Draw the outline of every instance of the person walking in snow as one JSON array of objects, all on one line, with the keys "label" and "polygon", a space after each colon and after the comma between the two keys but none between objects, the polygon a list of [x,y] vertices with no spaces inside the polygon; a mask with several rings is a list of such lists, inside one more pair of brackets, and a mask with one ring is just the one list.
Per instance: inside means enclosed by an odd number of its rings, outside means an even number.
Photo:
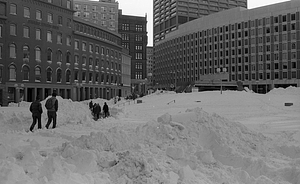
[{"label": "person walking in snow", "polygon": [[51,124],[51,123],[53,119],[53,125],[52,127],[53,129],[56,128],[57,115],[58,107],[58,100],[56,98],[56,94],[54,91],[52,94],[52,97],[47,100],[45,104],[45,106],[47,110],[48,121],[45,127],[48,129],[50,124]]},{"label": "person walking in snow", "polygon": [[93,104],[92,99],[89,103],[89,108],[92,112]]},{"label": "person walking in snow", "polygon": [[40,99],[37,95],[36,100],[37,101],[32,102],[29,109],[32,114],[33,121],[31,125],[29,130],[32,132],[37,122],[38,122],[38,129],[41,129],[42,128],[41,119],[41,114],[43,113],[42,106],[40,102]]},{"label": "person walking in snow", "polygon": [[99,104],[98,102],[94,108],[94,118],[96,121],[100,118],[101,106]]},{"label": "person walking in snow", "polygon": [[109,115],[109,110],[108,106],[106,102],[104,102],[103,109],[104,114],[104,118],[108,117]]}]

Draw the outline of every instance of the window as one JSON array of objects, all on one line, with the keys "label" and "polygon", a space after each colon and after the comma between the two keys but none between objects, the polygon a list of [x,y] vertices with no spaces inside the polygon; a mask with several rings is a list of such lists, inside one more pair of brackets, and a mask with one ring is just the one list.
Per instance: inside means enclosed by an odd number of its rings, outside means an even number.
[{"label": "window", "polygon": [[74,56],[74,61],[75,65],[78,65],[79,61],[79,56],[77,55]]},{"label": "window", "polygon": [[82,42],[82,51],[86,51],[86,43],[84,42]]},{"label": "window", "polygon": [[0,25],[0,38],[2,38],[3,34],[3,25]]},{"label": "window", "polygon": [[10,35],[15,36],[16,36],[16,25],[14,24],[10,24]]},{"label": "window", "polygon": [[28,7],[24,7],[24,17],[26,18],[30,18],[30,9]]},{"label": "window", "polygon": [[63,56],[62,52],[59,50],[58,49],[57,56],[57,62],[62,62]]},{"label": "window", "polygon": [[89,66],[93,66],[93,58],[89,58]]},{"label": "window", "polygon": [[143,31],[143,25],[141,25],[137,24],[136,27],[136,31],[141,32]]},{"label": "window", "polygon": [[66,81],[68,84],[71,80],[71,72],[72,71],[68,70],[66,72]]},{"label": "window", "polygon": [[49,48],[48,47],[47,54],[47,61],[53,62],[52,61],[52,50]]},{"label": "window", "polygon": [[67,46],[71,46],[71,36],[67,36],[66,40],[66,44]]},{"label": "window", "polygon": [[82,65],[86,65],[86,57],[84,56],[82,56]]},{"label": "window", "polygon": [[36,19],[38,20],[42,20],[42,12],[40,10],[36,10]]},{"label": "window", "polygon": [[129,29],[129,24],[127,23],[123,23],[122,26],[122,30],[128,31]]},{"label": "window", "polygon": [[53,69],[49,68],[46,70],[46,74],[47,80],[46,78],[47,82],[51,82],[52,80],[52,70]]},{"label": "window", "polygon": [[62,44],[62,33],[57,33],[57,44]]},{"label": "window", "polygon": [[63,23],[63,18],[60,16],[58,16],[58,25],[62,25]]},{"label": "window", "polygon": [[41,80],[41,68],[40,67],[36,67],[35,70],[35,80],[36,82],[40,82]]},{"label": "window", "polygon": [[10,65],[9,68],[9,80],[11,81],[15,81],[16,79],[16,67],[14,65]]},{"label": "window", "polygon": [[68,18],[67,21],[67,27],[71,28],[71,19]]},{"label": "window", "polygon": [[[2,43],[1,45],[0,43],[0,59],[2,59],[3,47]],[[1,82],[1,81],[0,80],[0,82]]]},{"label": "window", "polygon": [[36,61],[41,61],[41,49],[38,47],[36,47],[35,50],[35,57]]},{"label": "window", "polygon": [[28,26],[24,26],[23,29],[23,35],[25,38],[29,38],[29,27]]},{"label": "window", "polygon": [[93,53],[93,45],[91,43],[89,46],[89,52]]},{"label": "window", "polygon": [[41,40],[41,29],[36,29],[36,40]]},{"label": "window", "polygon": [[57,79],[57,83],[61,83],[62,81],[62,70],[61,69],[57,69],[57,74],[56,75]]},{"label": "window", "polygon": [[10,14],[16,15],[17,13],[17,5],[13,4],[10,4]]},{"label": "window", "polygon": [[71,1],[69,0],[67,0],[67,8],[70,9],[71,9]]},{"label": "window", "polygon": [[70,52],[67,52],[66,59],[66,63],[70,63],[71,61],[71,56]]},{"label": "window", "polygon": [[48,13],[47,19],[48,23],[53,23],[53,15],[50,13]]},{"label": "window", "polygon": [[16,58],[16,45],[14,44],[10,44],[9,48],[10,50],[10,58]]},{"label": "window", "polygon": [[24,65],[22,69],[23,75],[23,81],[29,81],[29,75],[30,71],[28,66],[26,64],[25,67]]},{"label": "window", "polygon": [[52,42],[52,32],[51,31],[47,31],[47,40],[48,42]]},{"label": "window", "polygon": [[24,47],[23,45],[23,60],[27,60],[28,62],[29,58],[29,48],[26,44]]},{"label": "window", "polygon": [[77,40],[75,40],[75,42],[74,46],[76,50],[79,50],[79,41]]}]

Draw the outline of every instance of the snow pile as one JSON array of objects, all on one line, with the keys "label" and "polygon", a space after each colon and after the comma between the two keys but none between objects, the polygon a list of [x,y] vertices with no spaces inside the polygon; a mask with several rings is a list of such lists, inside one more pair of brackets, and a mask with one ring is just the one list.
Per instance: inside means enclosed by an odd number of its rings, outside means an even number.
[{"label": "snow pile", "polygon": [[[59,104],[58,121],[58,128],[53,130],[40,129],[32,133],[26,133],[22,128],[16,128],[19,124],[24,124],[28,127],[32,120],[31,115],[28,111],[29,103],[15,108],[16,111],[0,112],[0,125],[5,129],[0,134],[0,184],[18,183],[33,184],[122,184],[130,183],[135,184],[156,184],[160,183],[169,184],[192,184],[196,183],[209,184],[300,184],[300,160],[298,155],[300,149],[297,145],[291,146],[282,146],[267,136],[249,129],[241,123],[232,121],[215,113],[209,113],[201,108],[197,107],[171,114],[166,113],[157,117],[151,121],[144,123],[127,125],[126,130],[122,126],[122,119],[126,114],[126,106],[121,108],[108,102],[114,117],[105,120],[109,125],[104,124],[104,120],[96,121],[92,120],[87,101],[81,102],[74,102],[58,97]],[[83,129],[81,135],[75,134],[65,135],[63,130],[71,128]],[[257,97],[257,94],[239,92],[244,95]],[[161,98],[161,95],[152,95],[144,98]],[[103,104],[104,100],[96,99],[92,102]],[[175,94],[157,93],[165,96]],[[137,109],[142,104],[136,104]],[[180,99],[176,100],[175,107]],[[42,102],[43,109],[45,101]],[[149,110],[154,109],[148,106]]]},{"label": "snow pile", "polygon": [[298,87],[288,86],[290,87],[284,88],[275,88],[269,92],[270,94],[281,95],[300,95],[300,88]]}]

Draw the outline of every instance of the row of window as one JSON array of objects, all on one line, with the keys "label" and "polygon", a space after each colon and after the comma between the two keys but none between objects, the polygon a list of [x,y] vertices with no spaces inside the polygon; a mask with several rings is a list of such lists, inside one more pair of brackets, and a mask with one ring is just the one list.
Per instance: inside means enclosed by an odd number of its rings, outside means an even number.
[{"label": "row of window", "polygon": [[[121,77],[116,75],[105,74],[95,73],[97,74],[90,73],[84,71],[82,72],[81,73],[81,80],[84,82],[94,82],[98,83],[99,82],[103,83],[104,81],[107,83],[114,83],[116,84],[121,82]],[[57,83],[61,83],[63,78],[63,73],[61,68],[56,69],[55,75],[54,75],[53,71],[51,67],[46,68],[46,82],[52,82],[53,76],[57,76],[56,77],[56,81]],[[9,81],[16,81],[17,77],[17,69],[15,65],[11,64],[9,67]],[[29,81],[30,79],[30,69],[28,65],[24,65],[22,68],[22,73],[21,73],[23,82],[24,81]],[[40,66],[36,66],[34,70],[35,82],[41,82],[42,78],[41,72],[42,72],[41,68]],[[68,68],[65,73],[65,79],[67,83],[71,83],[71,72]],[[79,77],[79,71],[75,69],[74,77],[74,81],[78,81]],[[2,79],[2,66],[1,68],[0,79]],[[88,73],[88,81],[86,74]],[[95,81],[93,80],[94,76],[95,74]]]},{"label": "row of window", "polygon": [[[17,25],[15,24],[10,24],[10,35],[13,36],[17,36]],[[30,38],[30,27],[28,26],[23,26],[23,37],[26,38]],[[35,39],[38,40],[45,40],[43,39],[42,38],[42,30],[38,28],[36,28],[35,31]],[[53,35],[54,35],[53,31],[49,30],[48,30],[46,34],[46,38],[47,42],[53,42]],[[57,44],[63,44],[63,34],[59,32],[57,32],[57,38],[56,40]],[[66,44],[67,46],[71,46],[71,37],[72,36],[68,35],[66,37]]]},{"label": "row of window", "polygon": [[[126,31],[131,31],[130,26],[130,24],[128,23],[122,23],[121,30]],[[143,25],[139,24],[135,24],[135,30],[133,31],[142,32],[145,30]]]},{"label": "row of window", "polygon": [[108,8],[110,13],[115,13],[116,11],[115,12],[115,7],[110,7],[100,6],[102,7],[95,5],[90,5],[92,6],[84,4],[85,5],[83,5],[75,3],[74,10],[80,10],[87,11],[100,12],[98,11],[103,12],[108,12]]},{"label": "row of window", "polygon": [[[36,10],[35,12],[35,16],[36,20],[41,21],[42,21],[43,17],[43,14],[41,10]],[[17,5],[15,4],[10,4],[10,14],[13,15],[17,15]],[[28,7],[23,7],[23,11],[24,15],[22,15],[26,18],[30,18],[30,8]],[[47,22],[52,24],[53,22],[54,17],[53,13],[48,12],[47,15]],[[63,25],[63,18],[62,16],[58,16],[57,21],[57,25]],[[71,20],[69,17],[67,20],[67,27],[71,27]]]}]

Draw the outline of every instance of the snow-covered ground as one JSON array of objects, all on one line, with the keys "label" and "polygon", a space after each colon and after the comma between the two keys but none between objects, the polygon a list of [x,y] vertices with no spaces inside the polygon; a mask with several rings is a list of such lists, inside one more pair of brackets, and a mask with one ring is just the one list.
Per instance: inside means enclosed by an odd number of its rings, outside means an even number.
[{"label": "snow-covered ground", "polygon": [[[276,184],[300,184],[300,88],[290,87],[286,89],[275,89],[267,94],[258,94],[250,92],[224,91],[221,95],[219,91],[208,92],[179,94],[168,92],[158,92],[141,98],[142,103],[135,103],[131,101],[121,101],[114,105],[112,101],[108,101],[112,117],[94,121],[88,108],[88,101],[80,102],[74,102],[58,97],[59,105],[57,129],[44,129],[28,132],[32,119],[29,110],[30,103],[22,102],[18,108],[15,103],[8,107],[0,107],[0,184],[147,184]],[[47,119],[44,99],[42,103],[44,112],[42,118],[42,123],[44,128]],[[103,107],[104,99],[93,99]],[[293,103],[293,106],[285,106],[285,103]]]}]

